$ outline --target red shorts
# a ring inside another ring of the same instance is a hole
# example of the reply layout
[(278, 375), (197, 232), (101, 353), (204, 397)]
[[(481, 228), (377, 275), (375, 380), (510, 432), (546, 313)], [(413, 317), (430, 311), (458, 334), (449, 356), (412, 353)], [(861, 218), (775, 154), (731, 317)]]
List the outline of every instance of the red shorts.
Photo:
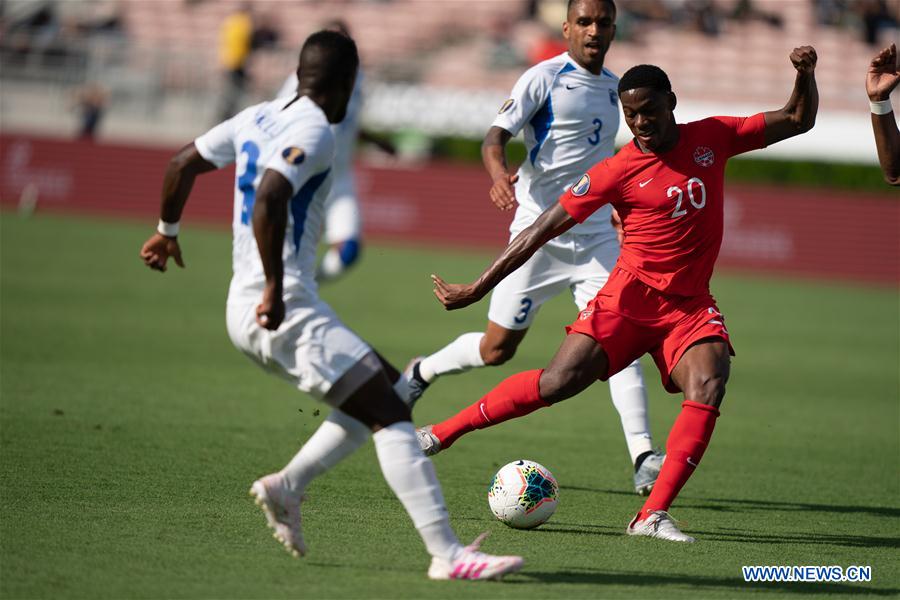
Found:
[(731, 355), (735, 355), (723, 317), (710, 294), (686, 297), (665, 294), (648, 286), (623, 269), (616, 266), (605, 285), (589, 303), (572, 325), (566, 328), (568, 333), (580, 333), (594, 338), (603, 348), (609, 359), (609, 371), (598, 378), (604, 380), (620, 371), (645, 353), (650, 353), (660, 371), (664, 387), (673, 394), (681, 391), (671, 379), (671, 373), (686, 350), (694, 343), (705, 338), (719, 338), (728, 343)]

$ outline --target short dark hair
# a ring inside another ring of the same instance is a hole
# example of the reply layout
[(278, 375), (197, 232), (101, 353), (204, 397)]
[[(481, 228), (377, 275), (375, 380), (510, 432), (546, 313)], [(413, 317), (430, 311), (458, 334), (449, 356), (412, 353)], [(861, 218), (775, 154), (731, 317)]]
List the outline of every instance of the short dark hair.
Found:
[(663, 70), (655, 65), (643, 64), (630, 68), (621, 78), (618, 85), (618, 91), (620, 95), (626, 91), (639, 88), (649, 88), (666, 93), (671, 92), (672, 88), (669, 78)]
[[(568, 0), (566, 13), (568, 18), (568, 15), (571, 11), (574, 5), (578, 2), (584, 1), (582, 0)], [(612, 8), (614, 12), (617, 12), (617, 8), (614, 0), (600, 0), (606, 3)]]
[(342, 81), (355, 72), (359, 64), (359, 58), (356, 44), (353, 39), (346, 35), (332, 30), (322, 30), (312, 34), (306, 39), (300, 52), (298, 74), (306, 72), (310, 73), (316, 81), (316, 87), (327, 87)]

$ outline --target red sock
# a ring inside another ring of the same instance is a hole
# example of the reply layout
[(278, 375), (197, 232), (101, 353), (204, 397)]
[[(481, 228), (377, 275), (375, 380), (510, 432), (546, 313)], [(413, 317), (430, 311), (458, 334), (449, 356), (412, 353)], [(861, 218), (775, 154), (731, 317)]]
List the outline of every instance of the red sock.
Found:
[(687, 400), (682, 403), (682, 411), (679, 415), (668, 436), (666, 447), (666, 457), (656, 483), (641, 510), (639, 520), (646, 518), (651, 510), (668, 510), (680, 490), (693, 473), (700, 461), (710, 441), (719, 412), (716, 407)]
[(504, 380), (481, 399), (448, 419), (433, 426), (432, 433), (440, 440), (442, 449), (446, 449), (461, 436), (474, 430), (488, 427), (532, 412), (549, 404), (540, 398), (538, 381), (543, 370), (531, 370), (514, 375)]

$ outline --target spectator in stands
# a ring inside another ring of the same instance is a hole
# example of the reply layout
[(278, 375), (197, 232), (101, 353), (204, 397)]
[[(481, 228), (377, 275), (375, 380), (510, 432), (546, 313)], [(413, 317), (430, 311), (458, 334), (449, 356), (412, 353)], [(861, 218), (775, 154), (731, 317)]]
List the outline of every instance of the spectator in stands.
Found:
[(873, 46), (879, 44), (879, 36), (882, 29), (896, 29), (898, 26), (898, 15), (891, 13), (888, 9), (887, 0), (858, 0), (855, 6), (862, 24), (863, 30), (863, 38), (866, 43)]
[(223, 121), (228, 119), (235, 114), (248, 83), (246, 67), (252, 47), (253, 21), (250, 4), (246, 1), (240, 9), (227, 17), (223, 23), (220, 33), (220, 63), (225, 73), (225, 89), (222, 95), (222, 103), (218, 120)]
[(811, 0), (818, 23), (822, 25), (833, 26), (841, 26), (845, 24), (848, 11), (847, 0)]
[(3, 7), (4, 26), (2, 38), (4, 47), (12, 49), (15, 54), (23, 57), (33, 52), (42, 54), (54, 47), (60, 34), (61, 28), (55, 5), (51, 0), (46, 0), (39, 2), (11, 2)]
[(890, 94), (900, 83), (900, 68), (896, 44), (892, 44), (876, 55), (870, 63), (866, 80), (866, 90), (869, 97), (872, 115), (872, 123), (879, 161), (886, 181), (891, 185), (900, 186), (900, 135), (890, 99)]
[(254, 16), (253, 23), (253, 29), (251, 39), (251, 51), (266, 49), (277, 49), (280, 47), (281, 35), (271, 14), (267, 13), (261, 13)]
[(783, 20), (781, 16), (777, 14), (761, 10), (754, 2), (754, 0), (736, 0), (729, 17), (737, 22), (760, 21), (764, 22), (774, 27), (783, 28)]
[(511, 38), (507, 20), (502, 18), (496, 18), (491, 21), (489, 33), (490, 37), (490, 48), (487, 55), (487, 67), (494, 70), (500, 70), (514, 68), (523, 66), (524, 60), (513, 43)]
[(626, 16), (626, 21), (634, 21), (636, 30), (640, 28), (640, 24), (646, 22), (658, 22), (682, 28), (695, 30), (709, 36), (717, 36), (721, 29), (721, 20), (723, 15), (714, 0), (634, 0), (621, 4), (621, 9)]
[(621, 10), (628, 12), (635, 20), (654, 21), (661, 21), (666, 22), (670, 20), (672, 16), (670, 10), (662, 0), (633, 0), (626, 3), (622, 3)]
[(719, 9), (714, 0), (684, 0), (683, 12), (685, 12), (688, 25), (705, 35), (713, 37), (717, 36), (721, 30), (721, 20), (722, 16)]
[(97, 131), (104, 115), (108, 102), (108, 91), (98, 83), (89, 83), (76, 92), (75, 102), (80, 122), (78, 135), (79, 139), (92, 141), (96, 136)]

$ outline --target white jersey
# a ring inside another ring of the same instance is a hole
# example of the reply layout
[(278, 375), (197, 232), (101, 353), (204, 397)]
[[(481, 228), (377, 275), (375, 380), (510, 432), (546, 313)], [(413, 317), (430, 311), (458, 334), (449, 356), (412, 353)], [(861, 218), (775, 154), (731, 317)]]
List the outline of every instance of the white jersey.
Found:
[(314, 297), (318, 288), (314, 279), (317, 245), (321, 234), (324, 201), (330, 188), (330, 169), (334, 153), (334, 142), (328, 120), (322, 109), (306, 96), (284, 108), (289, 100), (279, 99), (249, 107), (196, 139), (194, 143), (201, 157), (220, 168), (237, 160), (233, 216), (233, 274), (228, 299), (258, 301), (265, 283), (264, 271), (252, 226), (252, 213), (258, 186), (266, 169), (272, 169), (283, 175), (291, 184), (293, 193), (288, 206), (288, 220), (283, 251), (285, 300), (295, 297)]
[[(618, 78), (605, 68), (600, 75), (595, 75), (577, 64), (567, 52), (533, 66), (520, 77), (492, 125), (502, 128), (516, 136), (523, 128), (527, 155), (518, 172), (519, 179), (515, 186), (518, 207), (510, 231), (514, 235), (530, 225), (593, 165), (614, 154), (614, 141), (619, 125)], [(611, 207), (607, 205), (570, 230), (574, 234), (600, 234), (616, 237), (610, 223)]]
[[(335, 156), (332, 168), (332, 195), (350, 195), (356, 197), (352, 166), (355, 148), (360, 126), (360, 117), (363, 101), (362, 95), (363, 79), (363, 72), (359, 67), (351, 97), (348, 103), (346, 115), (342, 121), (331, 126), (335, 141)], [(298, 85), (298, 77), (294, 72), (284, 83), (277, 94), (277, 98), (290, 98), (296, 94)]]

